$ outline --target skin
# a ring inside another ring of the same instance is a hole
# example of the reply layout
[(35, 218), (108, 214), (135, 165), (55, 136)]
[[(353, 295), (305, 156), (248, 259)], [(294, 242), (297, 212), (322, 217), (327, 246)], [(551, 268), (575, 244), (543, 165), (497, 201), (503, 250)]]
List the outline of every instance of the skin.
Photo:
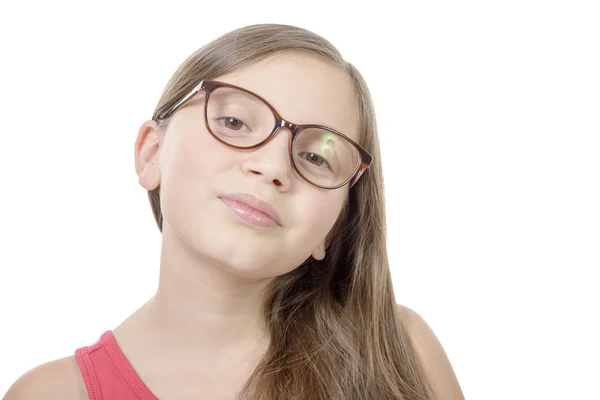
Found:
[[(325, 256), (327, 235), (334, 224), (348, 193), (348, 185), (336, 190), (319, 189), (302, 179), (291, 167), (288, 150), (291, 133), (281, 128), (276, 138), (263, 147), (252, 151), (241, 151), (226, 146), (214, 139), (205, 128), (203, 118), (203, 95), (198, 96), (175, 114), (167, 128), (159, 128), (154, 121), (145, 121), (140, 128), (135, 145), (135, 166), (142, 189), (151, 190), (161, 185), (162, 210), (164, 215), (159, 285), (155, 295), (113, 331), (119, 345), (144, 382), (158, 398), (173, 399), (196, 398), (231, 399), (248, 377), (268, 345), (268, 338), (259, 313), (264, 289), (273, 278), (294, 269), (310, 256), (320, 260)], [(331, 126), (358, 142), (358, 124), (353, 86), (347, 74), (315, 56), (287, 53), (216, 79), (249, 89), (265, 98), (287, 119), (296, 123), (312, 123)], [(73, 357), (67, 357), (30, 370), (14, 384), (5, 399), (46, 398), (50, 395), (68, 399), (88, 398)], [(399, 311), (420, 351), (441, 399), (461, 399), (462, 394), (443, 349), (425, 322), (412, 310), (400, 306)], [(218, 196), (233, 193), (250, 193), (272, 204), (281, 218), (281, 227), (266, 229), (251, 227), (233, 218)]]

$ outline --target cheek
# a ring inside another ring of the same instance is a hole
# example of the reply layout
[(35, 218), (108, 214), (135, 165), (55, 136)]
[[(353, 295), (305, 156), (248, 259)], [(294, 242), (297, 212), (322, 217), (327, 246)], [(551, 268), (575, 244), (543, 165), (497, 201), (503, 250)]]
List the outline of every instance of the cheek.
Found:
[(305, 210), (298, 216), (302, 233), (305, 237), (305, 240), (315, 246), (325, 238), (335, 223), (342, 208), (344, 197), (338, 193), (326, 193), (311, 197), (310, 201), (305, 201), (304, 204), (310, 205), (301, 209)]
[(210, 182), (218, 177), (221, 172), (231, 167), (235, 158), (232, 149), (219, 142), (208, 133), (204, 127), (195, 132), (187, 133), (179, 145), (178, 154), (174, 157), (178, 160), (176, 169), (178, 176), (187, 178), (192, 185), (202, 185), (202, 182)]
[[(218, 244), (222, 236), (220, 232), (222, 206), (217, 196), (223, 181), (229, 179), (231, 170), (236, 164), (235, 151), (214, 139), (208, 132), (196, 130), (184, 130), (180, 128), (165, 150), (165, 154), (161, 180), (161, 207), (165, 221), (170, 225), (173, 233), (192, 248), (214, 256), (219, 256), (219, 247), (225, 248), (229, 242)], [(204, 247), (209, 243), (212, 247)]]
[(203, 128), (194, 128), (186, 127), (179, 125), (176, 130), (168, 133), (172, 135), (165, 151), (162, 168), (161, 185), (161, 200), (165, 213), (177, 218), (184, 218), (186, 213), (198, 210), (206, 199), (213, 196), (219, 181), (222, 177), (224, 171), (231, 167), (233, 160), (230, 149), (216, 140)]

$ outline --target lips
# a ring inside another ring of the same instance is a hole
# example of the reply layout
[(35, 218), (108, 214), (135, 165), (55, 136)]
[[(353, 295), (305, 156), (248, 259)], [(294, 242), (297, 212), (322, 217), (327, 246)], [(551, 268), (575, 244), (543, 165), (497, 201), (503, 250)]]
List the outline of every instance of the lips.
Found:
[(237, 194), (223, 195), (219, 198), (230, 204), (241, 203), (241, 207), (247, 207), (255, 211), (254, 215), (255, 219), (260, 218), (260, 214), (267, 218), (272, 220), (277, 225), (281, 226), (280, 218), (272, 205), (265, 201), (261, 200), (250, 194), (242, 193)]

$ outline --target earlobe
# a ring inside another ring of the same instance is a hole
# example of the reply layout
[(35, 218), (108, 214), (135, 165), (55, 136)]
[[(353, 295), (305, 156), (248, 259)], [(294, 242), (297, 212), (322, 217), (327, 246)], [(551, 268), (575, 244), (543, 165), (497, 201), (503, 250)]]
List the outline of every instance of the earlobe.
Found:
[(136, 140), (134, 149), (135, 155), (135, 164), (136, 172), (138, 176), (138, 180), (141, 186), (148, 190), (156, 189), (160, 183), (160, 171), (159, 156), (161, 132), (155, 121), (151, 120), (143, 123), (139, 130)]
[(322, 241), (313, 252), (312, 255), (313, 258), (320, 261), (324, 259), (326, 254), (325, 245), (325, 241)]

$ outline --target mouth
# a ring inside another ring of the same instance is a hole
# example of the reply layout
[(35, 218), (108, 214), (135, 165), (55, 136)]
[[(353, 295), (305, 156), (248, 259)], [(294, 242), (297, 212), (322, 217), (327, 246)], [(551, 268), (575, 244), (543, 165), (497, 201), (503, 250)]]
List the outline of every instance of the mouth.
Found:
[(248, 224), (259, 227), (268, 228), (272, 228), (281, 227), (280, 219), (276, 211), (272, 205), (265, 201), (261, 200), (250, 194), (239, 193), (237, 194), (218, 196), (228, 208), (233, 215)]

